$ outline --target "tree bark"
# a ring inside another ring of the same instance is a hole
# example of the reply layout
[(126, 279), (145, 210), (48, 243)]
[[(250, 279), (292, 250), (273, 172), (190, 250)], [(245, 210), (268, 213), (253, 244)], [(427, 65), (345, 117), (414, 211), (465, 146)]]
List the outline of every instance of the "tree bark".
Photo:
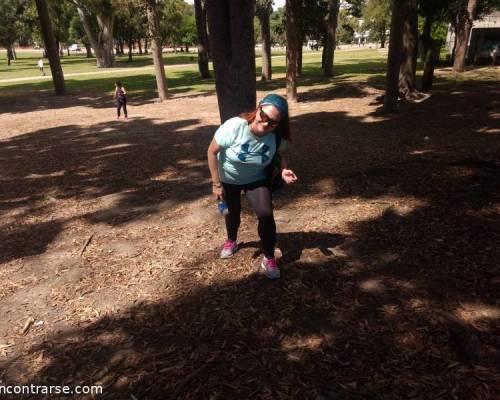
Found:
[(113, 39), (113, 30), (114, 16), (110, 9), (105, 11), (100, 9), (101, 12), (97, 12), (96, 15), (97, 20), (99, 29), (98, 40), (98, 45), (101, 49), (101, 58), (102, 56), (101, 64), (97, 67), (110, 68), (114, 66)]
[(128, 61), (131, 62), (132, 62), (132, 56), (133, 44), (133, 40), (132, 36), (129, 36), (128, 41)]
[(334, 54), (336, 39), (336, 31), (338, 22), (338, 18), (339, 6), (340, 4), (338, 0), (328, 0), (329, 7), (328, 22), (326, 39), (324, 49), (325, 54), (324, 69), (324, 76), (328, 77), (333, 76), (333, 70)]
[(56, 48), (60, 56), (62, 56), (62, 53), (59, 40), (57, 37), (54, 38), (55, 42)]
[(138, 48), (139, 55), (140, 54), (142, 55), (143, 53), (141, 40), (139, 37), (137, 40)]
[(66, 92), (63, 72), (61, 66), (57, 47), (55, 42), (51, 23), (47, 7), (45, 0), (35, 0), (37, 10), (39, 17), (42, 34), (44, 40), (45, 46), (49, 60), (54, 88), (57, 95), (62, 95)]
[(418, 47), (418, 25), (417, 0), (406, 0), (404, 5), (403, 28), (402, 42), (401, 63), (399, 79), (399, 91), (402, 96), (405, 97), (416, 91), (416, 71)]
[(302, 74), (303, 47), (304, 40), (302, 36), (300, 36), (298, 47), (297, 67), (297, 77), (300, 77)]
[(148, 54), (148, 37), (145, 37), (144, 42), (144, 54)]
[(453, 67), (454, 72), (465, 72), (468, 43), (473, 23), (476, 16), (478, 0), (468, 0), (467, 11), (464, 13), (459, 13), (456, 28), (456, 50)]
[(198, 68), (202, 79), (206, 79), (210, 78), (210, 71), (208, 65), (208, 49), (207, 18), (206, 11), (203, 6), (201, 0), (194, 0), (194, 7), (196, 22), (196, 31), (198, 38)]
[[(324, 44), (322, 51), (322, 56), (321, 67), (324, 71), (325, 68), (326, 58), (326, 47)], [(326, 43), (326, 33), (323, 37), (323, 43)]]
[(391, 30), (390, 31), (389, 47), (386, 78), (386, 93), (385, 91), (383, 110), (385, 112), (392, 112), (396, 110), (397, 106), (397, 101), (399, 93), (399, 77), (401, 56), (403, 21), (404, 8), (406, 0), (392, 0)]
[(272, 79), (271, 45), (270, 19), (269, 10), (260, 10), (258, 16), (260, 24), (261, 29), (262, 43), (262, 66), (261, 81), (268, 81)]
[(89, 43), (90, 42), (85, 41), (83, 44), (84, 44), (86, 51), (86, 58), (91, 58), (92, 56), (92, 49)]
[(256, 102), (256, 78), (253, 16), (254, 12), (254, 1), (236, 0), (207, 0), (208, 27), (210, 34), (210, 49), (212, 53), (214, 66), (216, 87), (220, 116), (222, 122), (243, 112), (254, 110)]
[(385, 48), (386, 38), (386, 33), (385, 35), (386, 29), (385, 23), (384, 25), (384, 33), (381, 34), (380, 41), (380, 48)]
[(89, 40), (90, 45), (94, 51), (96, 59), (96, 63), (98, 68), (102, 67), (102, 50), (99, 45), (97, 38), (92, 29), (91, 24), (88, 18), (88, 16), (85, 12), (83, 7), (79, 2), (75, 3), (78, 13), (83, 25), (86, 35)]
[(436, 40), (432, 39), (431, 44), (424, 54), (424, 68), (422, 80), (422, 90), (428, 90), (432, 89), (434, 74), (435, 66), (439, 59), (439, 56), (442, 44), (442, 40)]
[(286, 86), (287, 100), (290, 102), (297, 102), (297, 67), (298, 63), (300, 42), (299, 25), (300, 0), (286, 0), (286, 38), (287, 42), (286, 51), (287, 66), (286, 79)]
[(12, 43), (9, 43), (7, 46), (7, 65), (10, 66), (11, 66), (11, 60), (12, 60), (16, 59), (14, 57), (13, 47)]
[(155, 0), (147, 0), (147, 14), (149, 30), (151, 38), (151, 47), (153, 58), (158, 94), (158, 100), (162, 101), (166, 100), (168, 96), (166, 76), (162, 54), (162, 42), (158, 12), (157, 12)]
[(435, 57), (439, 55), (440, 43), (439, 41), (434, 41), (431, 35), (431, 30), (434, 20), (433, 16), (430, 15), (425, 17), (422, 38), (424, 68), (422, 80), (422, 90), (429, 90), (432, 88), (433, 82), (435, 64), (437, 60)]

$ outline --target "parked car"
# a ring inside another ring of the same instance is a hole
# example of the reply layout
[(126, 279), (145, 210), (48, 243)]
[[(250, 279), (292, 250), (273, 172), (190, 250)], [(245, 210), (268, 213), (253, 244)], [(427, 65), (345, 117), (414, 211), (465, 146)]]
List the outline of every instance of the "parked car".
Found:
[(78, 52), (81, 51), (81, 47), (77, 44), (72, 44), (69, 46), (69, 50), (72, 51)]

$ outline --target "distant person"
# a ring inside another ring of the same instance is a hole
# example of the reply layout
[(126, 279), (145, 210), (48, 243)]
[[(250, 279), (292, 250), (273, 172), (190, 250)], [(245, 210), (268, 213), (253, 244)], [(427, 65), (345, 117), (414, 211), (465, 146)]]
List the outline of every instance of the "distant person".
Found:
[(44, 67), (44, 63), (42, 58), (41, 57), (38, 61), (38, 66), (41, 76), (45, 76)]
[(492, 63), (491, 65), (494, 66), (496, 65), (497, 61), (500, 57), (500, 44), (497, 44), (493, 46), (491, 53)]
[(297, 178), (293, 171), (288, 168), (280, 153), (291, 139), (287, 101), (279, 95), (271, 94), (263, 98), (255, 110), (230, 119), (218, 128), (207, 150), (208, 164), (212, 181), (212, 190), (215, 197), (223, 200), (227, 203), (228, 213), (225, 217), (227, 239), (220, 254), (220, 258), (229, 258), (238, 250), (237, 235), (240, 224), (241, 202), (241, 191), (245, 193), (258, 218), (258, 233), (261, 240), (264, 255), (261, 266), (268, 278), (275, 279), (281, 277), (275, 256), (276, 228), (273, 212), (271, 183), (267, 169), (276, 160), (275, 155), (280, 156), (281, 161), (278, 173), (283, 181), (288, 184), (296, 182)]
[(123, 108), (125, 119), (128, 119), (127, 108), (126, 106), (127, 102), (126, 91), (124, 87), (120, 81), (117, 81), (113, 84), (115, 84), (115, 88), (114, 97), (112, 97), (116, 100), (117, 108), (117, 118), (119, 121), (121, 113), (121, 108)]

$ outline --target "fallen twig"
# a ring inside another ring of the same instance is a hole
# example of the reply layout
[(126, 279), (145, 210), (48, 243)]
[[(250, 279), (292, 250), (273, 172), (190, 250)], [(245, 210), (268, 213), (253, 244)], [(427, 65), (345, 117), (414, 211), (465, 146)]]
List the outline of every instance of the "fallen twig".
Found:
[(84, 244), (80, 252), (80, 257), (82, 256), (85, 250), (90, 243), (95, 233), (94, 231), (88, 238)]
[(21, 331), (22, 336), (23, 335), (27, 334), (31, 326), (35, 321), (33, 317), (29, 317), (26, 321)]

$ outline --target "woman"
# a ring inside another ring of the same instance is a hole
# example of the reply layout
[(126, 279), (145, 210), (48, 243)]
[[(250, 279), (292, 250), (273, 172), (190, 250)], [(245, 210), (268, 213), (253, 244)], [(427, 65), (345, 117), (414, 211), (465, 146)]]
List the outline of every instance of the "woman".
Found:
[(117, 110), (117, 118), (119, 121), (121, 108), (123, 108), (125, 119), (128, 119), (127, 106), (127, 102), (126, 91), (124, 87), (120, 81), (116, 81), (115, 84), (114, 82), (115, 86), (114, 99), (116, 100)]
[[(270, 94), (263, 99), (256, 110), (228, 120), (217, 130), (207, 152), (213, 193), (218, 198), (222, 198), (227, 202), (229, 213), (225, 216), (227, 239), (220, 254), (220, 258), (230, 258), (237, 250), (237, 234), (240, 223), (241, 203), (241, 190), (245, 193), (258, 218), (258, 231), (262, 244), (264, 256), (261, 265), (268, 278), (275, 279), (281, 277), (274, 254), (276, 235), (276, 226), (273, 214), (271, 191), (265, 169), (271, 162), (276, 152), (284, 149), (290, 140), (288, 105), (284, 98), (275, 94)], [(296, 183), (297, 178), (293, 171), (287, 168), (286, 161), (281, 156), (281, 177), (286, 184)], [(278, 150), (276, 143), (280, 143)]]

